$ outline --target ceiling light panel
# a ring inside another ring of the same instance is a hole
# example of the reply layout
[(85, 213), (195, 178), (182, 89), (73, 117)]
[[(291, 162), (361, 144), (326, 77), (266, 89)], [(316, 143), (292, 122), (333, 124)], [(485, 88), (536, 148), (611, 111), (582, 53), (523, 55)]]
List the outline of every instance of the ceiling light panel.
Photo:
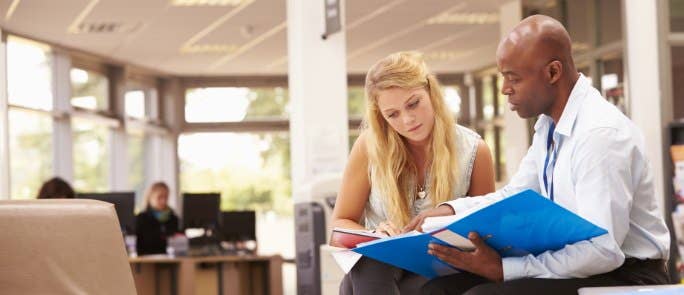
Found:
[(432, 18), (428, 19), (427, 24), (463, 24), (474, 25), (493, 24), (498, 23), (499, 19), (498, 13), (492, 12), (485, 12), (481, 13), (477, 12), (462, 12), (450, 13), (446, 12), (438, 15)]
[(181, 47), (180, 52), (184, 54), (220, 54), (231, 53), (235, 52), (239, 47), (235, 45), (223, 44), (196, 44), (191, 46)]
[(251, 2), (254, 0), (171, 0), (171, 5), (176, 6), (238, 6), (243, 4), (247, 2)]

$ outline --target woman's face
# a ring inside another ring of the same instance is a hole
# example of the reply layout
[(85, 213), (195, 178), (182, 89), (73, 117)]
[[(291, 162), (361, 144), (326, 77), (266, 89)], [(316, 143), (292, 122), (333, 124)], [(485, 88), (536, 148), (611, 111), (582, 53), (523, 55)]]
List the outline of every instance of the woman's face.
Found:
[(150, 205), (153, 209), (158, 210), (163, 210), (167, 209), (168, 205), (168, 191), (165, 189), (160, 189), (151, 195), (150, 201)]
[(412, 89), (407, 89), (397, 87), (383, 90), (378, 93), (378, 106), (382, 115), (392, 128), (411, 143), (418, 144), (426, 143), (432, 131), (435, 121), (433, 108), (430, 100), (430, 96), (424, 87), (420, 87)]

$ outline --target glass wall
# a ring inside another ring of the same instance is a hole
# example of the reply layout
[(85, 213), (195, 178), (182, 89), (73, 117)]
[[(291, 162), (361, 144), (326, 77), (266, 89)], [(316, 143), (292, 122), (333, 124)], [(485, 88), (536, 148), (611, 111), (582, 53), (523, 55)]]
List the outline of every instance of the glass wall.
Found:
[[(255, 210), (257, 214), (257, 236), (260, 253), (279, 253), (285, 257), (294, 257), (294, 240), (293, 205), (291, 196), (290, 157), (290, 144), (288, 131), (275, 129), (256, 132), (246, 131), (242, 128), (254, 122), (287, 122), (289, 114), (289, 101), (286, 87), (211, 87), (209, 88), (191, 88), (186, 91), (185, 106), (185, 115), (190, 127), (195, 123), (215, 124), (217, 132), (195, 132), (183, 133), (178, 140), (178, 154), (180, 161), (180, 184), (181, 192), (221, 192), (221, 210)], [(221, 125), (229, 122), (241, 122), (242, 125)]]
[(31, 41), (26, 39), (9, 36), (7, 42), (7, 73), (8, 101), (11, 106), (18, 106), (39, 110), (52, 111), (53, 105), (51, 55), (50, 48), (43, 44)]
[(71, 86), (72, 92), (71, 105), (75, 107), (92, 110), (108, 111), (108, 81), (106, 76), (102, 74), (77, 68), (72, 68), (70, 72)]
[(675, 119), (684, 119), (684, 83), (680, 83), (684, 80), (684, 46), (672, 46), (671, 51), (673, 91), (673, 110)]
[(186, 92), (185, 103), (185, 117), (187, 122), (196, 123), (239, 122), (244, 121), (270, 119), (276, 118), (285, 119), (289, 116), (289, 101), (287, 89), (282, 87), (268, 88), (224, 87), (212, 87), (210, 88), (196, 88), (190, 89)]
[(109, 181), (110, 135), (110, 128), (106, 125), (88, 120), (77, 118), (72, 119), (73, 140), (74, 162), (74, 180), (73, 185), (75, 190), (81, 192), (108, 192), (110, 187)]
[(669, 0), (670, 27), (670, 32), (684, 32), (684, 1), (680, 0)]
[(292, 218), (293, 205), (291, 195), (290, 164), (290, 145), (288, 132), (246, 133), (220, 132), (222, 133), (198, 133), (181, 135), (178, 141), (178, 150), (180, 161), (181, 192), (221, 192), (221, 210), (254, 210), (258, 212), (257, 223), (258, 229), (257, 236), (260, 252), (281, 254), (286, 257), (294, 257), (294, 232)]
[(42, 183), (53, 175), (53, 144), (52, 137), (53, 129), (51, 112), (53, 107), (51, 56), (50, 48), (43, 44), (20, 38), (9, 36), (7, 42), (7, 85), (9, 108), (8, 114), (10, 174), (10, 198), (21, 199), (35, 198)]
[(52, 139), (52, 120), (51, 116), (38, 112), (11, 108), (8, 115), (10, 124), (9, 137), (10, 161), (10, 178), (11, 198), (16, 199), (26, 199), (35, 198), (42, 182), (52, 177), (53, 172)]

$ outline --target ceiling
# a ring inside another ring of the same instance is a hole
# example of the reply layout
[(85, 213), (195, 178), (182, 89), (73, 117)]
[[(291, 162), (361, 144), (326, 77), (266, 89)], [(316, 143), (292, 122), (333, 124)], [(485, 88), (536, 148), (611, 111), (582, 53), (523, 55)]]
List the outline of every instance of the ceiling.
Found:
[[(0, 0), (0, 27), (9, 32), (69, 48), (76, 49), (172, 75), (194, 76), (265, 75), (282, 75), (287, 73), (287, 47), (286, 0), (198, 0), (206, 2), (224, 2), (232, 5), (211, 5), (185, 6), (173, 4), (183, 0)], [(498, 12), (499, 6), (508, 0), (346, 0), (346, 25), (348, 70), (350, 74), (363, 74), (373, 62), (390, 53), (402, 50), (420, 50), (424, 52), (432, 70), (439, 73), (456, 73), (492, 65), (499, 35)]]

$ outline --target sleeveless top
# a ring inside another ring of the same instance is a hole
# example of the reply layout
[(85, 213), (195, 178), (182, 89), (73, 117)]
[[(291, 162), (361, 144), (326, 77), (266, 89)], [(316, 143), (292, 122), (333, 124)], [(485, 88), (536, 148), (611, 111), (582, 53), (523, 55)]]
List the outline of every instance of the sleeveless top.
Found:
[[(460, 125), (456, 125), (456, 149), (459, 154), (458, 158), (460, 173), (459, 180), (455, 182), (454, 194), (452, 199), (459, 198), (465, 196), (469, 189), (473, 166), (479, 141), (481, 137), (473, 131)], [(384, 204), (377, 187), (371, 183), (371, 188), (368, 200), (365, 207), (362, 220), (364, 226), (368, 229), (374, 229), (382, 222), (388, 220)], [(413, 204), (410, 204), (412, 217), (417, 215), (422, 211), (433, 208), (433, 204), (429, 193), (422, 199), (416, 196), (416, 185), (412, 184), (408, 192), (414, 200)], [(424, 190), (429, 190), (429, 187)]]

